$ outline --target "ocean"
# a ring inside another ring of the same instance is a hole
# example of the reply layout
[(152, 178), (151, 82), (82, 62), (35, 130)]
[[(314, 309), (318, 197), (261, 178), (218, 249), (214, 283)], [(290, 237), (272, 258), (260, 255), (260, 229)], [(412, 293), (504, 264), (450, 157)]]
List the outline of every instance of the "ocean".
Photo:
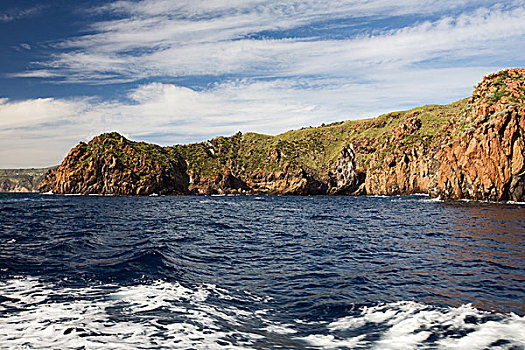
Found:
[(525, 205), (470, 202), (449, 203), (430, 200), (425, 196), (377, 197), (278, 196), (152, 197), (65, 196), (38, 194), (0, 194), (0, 349), (466, 349), (525, 349)]

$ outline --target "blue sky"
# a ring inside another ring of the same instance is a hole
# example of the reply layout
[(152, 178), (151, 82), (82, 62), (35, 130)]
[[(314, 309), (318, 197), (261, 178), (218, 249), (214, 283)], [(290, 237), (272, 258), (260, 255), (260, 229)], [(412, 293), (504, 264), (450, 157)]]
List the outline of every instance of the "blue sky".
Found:
[(59, 163), (72, 146), (103, 132), (116, 130), (130, 138), (164, 145), (200, 141), (219, 135), (230, 135), (240, 130), (276, 134), (295, 128), (340, 120), (367, 118), (391, 111), (411, 108), (430, 103), (449, 103), (470, 95), (474, 84), (485, 74), (509, 67), (523, 66), (525, 45), (525, 0), (488, 1), (482, 0), (369, 0), (365, 1), (345, 0), (319, 1), (207, 0), (77, 1), (55, 0), (41, 1), (5, 0), (0, 3), (0, 160), (0, 168), (49, 166)]

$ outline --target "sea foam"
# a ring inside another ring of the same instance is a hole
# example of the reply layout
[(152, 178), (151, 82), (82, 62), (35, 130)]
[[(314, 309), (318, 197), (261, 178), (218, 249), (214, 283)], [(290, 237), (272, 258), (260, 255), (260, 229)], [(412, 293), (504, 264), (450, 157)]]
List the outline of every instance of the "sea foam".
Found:
[[(525, 318), (514, 314), (500, 314), (479, 310), (469, 305), (444, 308), (409, 301), (381, 304), (370, 307), (363, 307), (349, 315), (329, 322), (296, 320), (292, 323), (282, 323), (271, 320), (276, 309), (249, 311), (230, 305), (217, 306), (209, 300), (215, 298), (235, 301), (239, 297), (208, 283), (194, 288), (164, 281), (126, 286), (108, 284), (85, 288), (66, 288), (44, 283), (34, 278), (16, 278), (0, 283), (0, 343), (4, 348), (19, 349), (23, 348), (42, 349), (54, 348), (67, 349), (79, 348), (100, 349), (169, 348), (182, 349), (251, 349), (275, 346), (298, 348), (336, 349), (353, 348), (394, 349), (515, 349), (525, 346)], [(256, 298), (251, 299), (248, 293), (242, 293), (245, 298), (241, 303), (256, 302)], [(305, 334), (305, 327), (311, 327), (321, 331)]]

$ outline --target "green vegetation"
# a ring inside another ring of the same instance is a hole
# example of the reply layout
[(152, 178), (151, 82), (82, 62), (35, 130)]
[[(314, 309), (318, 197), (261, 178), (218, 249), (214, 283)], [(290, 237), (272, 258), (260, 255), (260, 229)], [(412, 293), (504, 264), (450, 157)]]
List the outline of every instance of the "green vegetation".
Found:
[[(81, 161), (76, 163), (71, 167), (75, 168), (79, 166), (86, 166), (91, 162), (97, 162), (101, 164), (113, 157), (122, 165), (128, 168), (132, 168), (137, 165), (137, 161), (143, 165), (147, 162), (151, 165), (156, 165), (162, 167), (170, 167), (171, 164), (179, 160), (179, 156), (172, 148), (160, 146), (143, 142), (135, 142), (126, 139), (116, 132), (101, 134), (88, 144), (82, 143), (76, 147), (79, 153), (86, 154), (86, 157), (80, 157)], [(140, 176), (147, 177), (147, 173)]]
[[(368, 168), (376, 150), (381, 150), (381, 154), (376, 156), (377, 160), (383, 159), (387, 154), (418, 145), (427, 148), (435, 141), (444, 136), (442, 128), (467, 108), (467, 98), (449, 105), (429, 105), (406, 111), (389, 113), (376, 118), (356, 121), (347, 121), (289, 131), (276, 136), (272, 136), (253, 133), (238, 134), (228, 137), (218, 137), (205, 142), (170, 147), (186, 160), (190, 169), (204, 177), (220, 173), (226, 169), (237, 173), (259, 170), (274, 171), (283, 169), (286, 163), (296, 164), (322, 177), (327, 176), (329, 171), (333, 169), (342, 148), (354, 144), (358, 166)], [(402, 125), (407, 125), (416, 120), (419, 127), (412, 131), (408, 126), (404, 130)]]

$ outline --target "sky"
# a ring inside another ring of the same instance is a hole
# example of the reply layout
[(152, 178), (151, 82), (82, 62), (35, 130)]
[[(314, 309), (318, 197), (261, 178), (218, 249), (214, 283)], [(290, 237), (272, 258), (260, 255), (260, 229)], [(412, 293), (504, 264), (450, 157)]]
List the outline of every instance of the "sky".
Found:
[(166, 145), (203, 141), (221, 135), (227, 136), (238, 132), (256, 132), (275, 135), (289, 130), (343, 120), (368, 118), (392, 111), (409, 109), (427, 104), (447, 104), (471, 95), (474, 86), (484, 75), (507, 68), (525, 66), (525, 0), (358, 0), (143, 0), (137, 1), (1, 0), (0, 5), (0, 168), (46, 167), (59, 164), (72, 146), (104, 132), (117, 131), (131, 139)]

